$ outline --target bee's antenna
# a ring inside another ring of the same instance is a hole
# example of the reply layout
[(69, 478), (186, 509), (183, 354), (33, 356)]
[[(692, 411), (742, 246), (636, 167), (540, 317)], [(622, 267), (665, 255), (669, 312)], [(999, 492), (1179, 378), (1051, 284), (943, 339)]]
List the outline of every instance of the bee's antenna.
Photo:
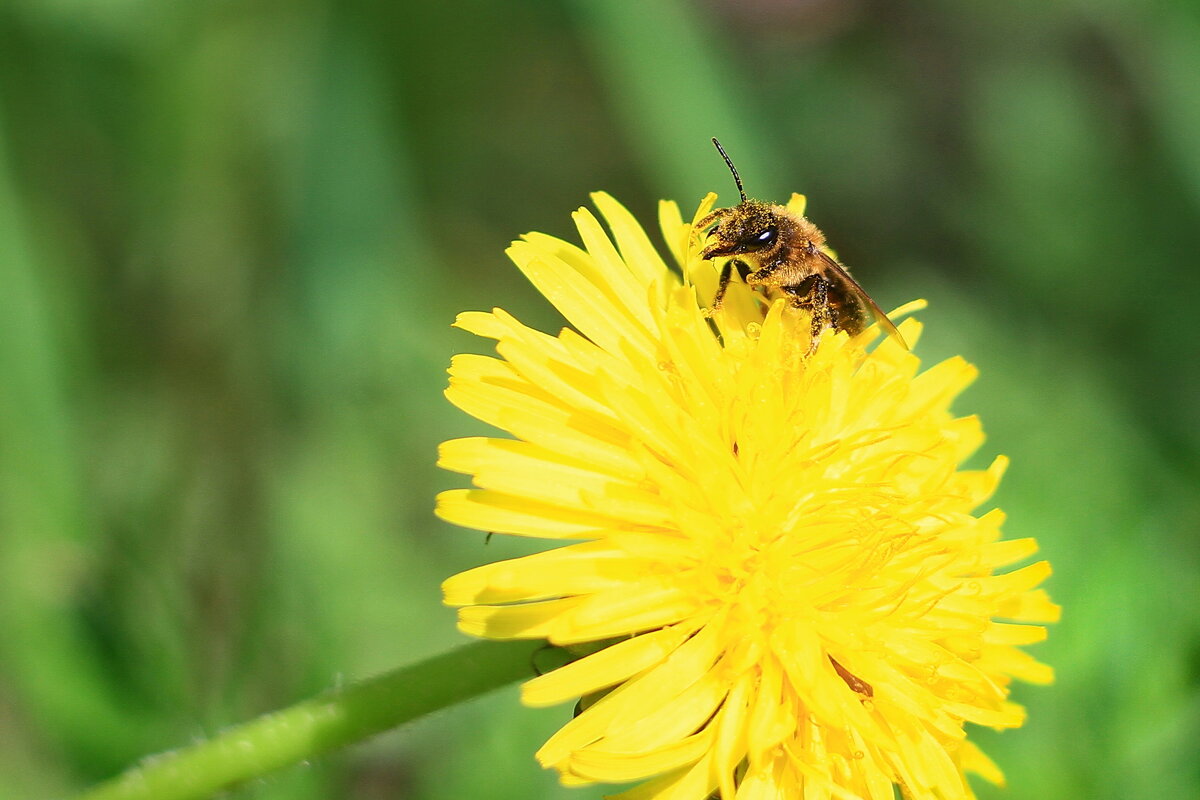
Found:
[(712, 137), (712, 141), (729, 168), (734, 178), (743, 203), (748, 202), (748, 200), (739, 175), (730, 158), (716, 137)]

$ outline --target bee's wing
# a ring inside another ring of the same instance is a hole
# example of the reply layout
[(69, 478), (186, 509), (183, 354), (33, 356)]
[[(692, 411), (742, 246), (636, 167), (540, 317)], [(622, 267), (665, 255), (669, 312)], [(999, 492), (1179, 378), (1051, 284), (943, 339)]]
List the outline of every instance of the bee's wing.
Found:
[(859, 284), (853, 279), (843, 266), (823, 251), (817, 250), (823, 266), (823, 277), (837, 289), (847, 295), (872, 317), (888, 335), (893, 336), (905, 349), (909, 349), (902, 335), (886, 315)]

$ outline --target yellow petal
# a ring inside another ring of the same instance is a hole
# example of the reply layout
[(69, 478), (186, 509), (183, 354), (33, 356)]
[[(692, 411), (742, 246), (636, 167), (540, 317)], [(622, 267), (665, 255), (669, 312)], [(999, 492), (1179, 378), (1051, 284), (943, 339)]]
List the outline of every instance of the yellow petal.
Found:
[(669, 250), (678, 266), (683, 267), (686, 259), (687, 241), (691, 234), (691, 226), (684, 223), (677, 203), (670, 200), (659, 200), (658, 213), (660, 229)]
[(467, 605), (472, 603), (493, 604), (524, 602), (563, 596), (583, 595), (621, 587), (644, 574), (649, 567), (649, 562), (635, 558), (602, 542), (586, 542), (520, 558), (491, 563), (453, 576), (443, 583), (444, 602), (449, 605)]
[(501, 640), (547, 638), (557, 618), (579, 604), (579, 598), (565, 598), (561, 599), (508, 606), (493, 606), (477, 605), (460, 608), (458, 615), (458, 628), (466, 634)]
[(524, 704), (535, 707), (554, 705), (575, 697), (580, 697), (626, 680), (634, 675), (659, 663), (684, 642), (693, 631), (688, 625), (677, 625), (633, 637), (610, 646), (522, 684), (521, 698)]
[(611, 782), (626, 782), (650, 777), (677, 768), (693, 764), (701, 758), (711, 745), (711, 733), (701, 732), (648, 753), (607, 752), (596, 748), (581, 749), (571, 757), (569, 768), (576, 774), (593, 780)]
[(549, 637), (555, 644), (566, 644), (607, 639), (616, 636), (644, 631), (678, 622), (689, 617), (698, 610), (698, 603), (694, 597), (665, 581), (640, 579), (628, 582), (622, 587), (590, 595), (581, 602), (573, 613), (559, 620)]
[(540, 250), (527, 242), (515, 242), (505, 251), (526, 277), (563, 315), (581, 333), (603, 348), (610, 350), (619, 349), (620, 342), (627, 337), (640, 335), (641, 331), (630, 323), (627, 308), (614, 296), (596, 292), (595, 286), (560, 260)]
[(701, 760), (690, 767), (679, 769), (666, 773), (662, 777), (647, 782), (616, 795), (609, 796), (607, 800), (693, 800), (706, 797), (712, 788), (707, 777), (708, 768), (705, 760)]
[(618, 246), (622, 262), (627, 270), (631, 272), (639, 285), (646, 286), (658, 281), (667, 280), (670, 275), (669, 271), (642, 228), (630, 212), (605, 192), (596, 192), (589, 195), (608, 223)]
[(960, 765), (962, 769), (979, 775), (985, 780), (997, 786), (1004, 786), (1005, 782), (1003, 774), (993, 761), (989, 758), (976, 746), (970, 742), (963, 742), (960, 748), (958, 756)]
[(495, 533), (505, 533), (538, 538), (590, 538), (605, 527), (606, 520), (597, 515), (542, 503), (487, 490), (460, 490), (444, 491), (437, 496), (435, 512), (441, 519), (460, 526)]
[(807, 203), (807, 199), (805, 195), (797, 193), (792, 193), (786, 205), (787, 210), (791, 213), (800, 216), (804, 216)]

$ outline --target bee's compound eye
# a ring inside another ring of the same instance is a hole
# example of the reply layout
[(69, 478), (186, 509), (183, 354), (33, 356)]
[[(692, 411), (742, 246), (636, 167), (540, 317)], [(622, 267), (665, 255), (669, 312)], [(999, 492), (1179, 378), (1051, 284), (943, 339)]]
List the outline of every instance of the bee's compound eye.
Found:
[(763, 244), (767, 244), (774, 240), (777, 233), (777, 230), (773, 227), (769, 227), (756, 237), (756, 242)]

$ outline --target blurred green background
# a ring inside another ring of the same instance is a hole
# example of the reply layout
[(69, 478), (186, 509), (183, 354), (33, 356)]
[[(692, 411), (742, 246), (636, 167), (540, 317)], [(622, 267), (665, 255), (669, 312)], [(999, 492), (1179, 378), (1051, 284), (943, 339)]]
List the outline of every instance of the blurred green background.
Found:
[[(482, 430), (440, 397), (449, 355), (487, 347), (448, 326), (456, 310), (502, 307), (549, 331), (559, 322), (501, 253), (510, 238), (531, 228), (571, 237), (569, 214), (594, 189), (609, 190), (650, 223), (659, 197), (675, 197), (687, 211), (711, 188), (732, 199), (732, 181), (707, 139), (721, 136), (754, 196), (807, 192), (811, 215), (884, 307), (926, 296), (924, 359), (964, 353), (983, 373), (957, 408), (982, 414), (990, 436), (985, 452), (1014, 459), (997, 501), (1010, 515), (1009, 536), (1037, 536), (1057, 571), (1048, 586), (1066, 614), (1036, 654), (1059, 669), (1055, 687), (1015, 689), (1032, 714), (1023, 731), (977, 736), (1010, 776), (1009, 790), (979, 789), (984, 798), (1200, 797), (1200, 503), (1200, 343), (1195, 324), (1200, 282), (1200, 4), (1180, 0), (980, 4), (870, 0), (400, 2), (85, 0), (9, 0), (0, 7), (0, 796), (53, 798), (115, 773), (141, 755), (176, 746), (333, 685), (447, 649), (461, 640), (437, 590), (442, 577), (528, 547), (445, 526), (430, 515), (434, 492), (461, 482), (432, 468), (437, 441)], [(232, 793), (233, 798), (599, 798), (601, 789), (562, 790), (531, 755), (572, 709), (520, 710), (512, 688)]]

